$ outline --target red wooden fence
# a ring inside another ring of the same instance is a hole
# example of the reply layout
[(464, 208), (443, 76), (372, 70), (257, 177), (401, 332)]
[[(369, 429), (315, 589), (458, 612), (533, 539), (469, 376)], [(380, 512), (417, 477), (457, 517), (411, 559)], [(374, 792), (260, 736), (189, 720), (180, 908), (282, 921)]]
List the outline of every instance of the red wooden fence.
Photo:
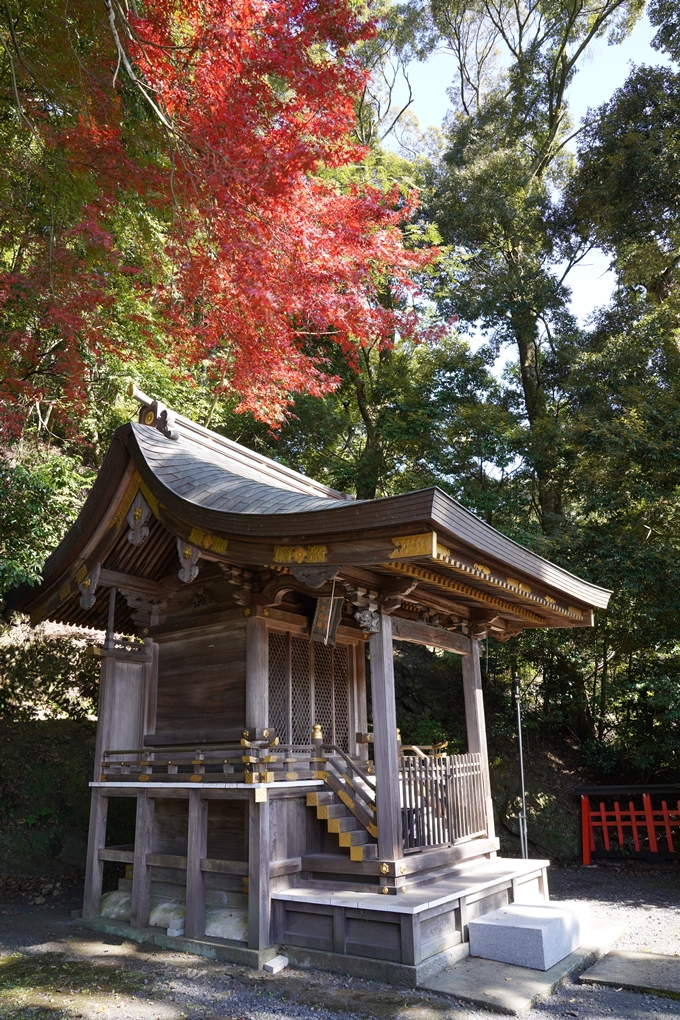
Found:
[[(583, 864), (589, 865), (593, 857), (641, 857), (652, 859), (680, 858), (680, 797), (678, 788), (661, 787), (667, 798), (656, 794), (657, 806), (653, 804), (653, 787), (642, 788), (590, 787), (575, 790), (581, 795)], [(674, 794), (669, 806), (670, 792)]]

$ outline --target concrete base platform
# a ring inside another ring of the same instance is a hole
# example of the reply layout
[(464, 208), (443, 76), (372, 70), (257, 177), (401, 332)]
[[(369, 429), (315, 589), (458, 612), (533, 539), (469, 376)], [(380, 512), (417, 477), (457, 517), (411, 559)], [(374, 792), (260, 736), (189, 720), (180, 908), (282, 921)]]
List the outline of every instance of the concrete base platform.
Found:
[(412, 965), (386, 960), (302, 948), (286, 945), (284, 951), (291, 964), (304, 969), (311, 968), (407, 988), (420, 988), (433, 975), (467, 957), (469, 950), (469, 943), (463, 943), (454, 946), (416, 965)]
[(277, 955), (278, 949), (273, 946), (261, 951), (249, 949), (246, 944), (219, 938), (188, 939), (180, 936), (169, 936), (162, 929), (151, 927), (137, 929), (122, 921), (99, 917), (91, 919), (78, 918), (75, 924), (79, 927), (117, 936), (137, 942), (155, 945), (161, 948), (197, 955), (213, 960), (261, 969), (265, 963)]
[(523, 967), (470, 957), (450, 966), (420, 983), (421, 987), (504, 1014), (520, 1016), (526, 1013), (537, 1003), (546, 998), (568, 979), (578, 974), (606, 953), (621, 932), (620, 927), (593, 922), (589, 944), (584, 945), (547, 971), (533, 970)]
[(593, 966), (580, 976), (580, 981), (589, 984), (596, 984), (641, 991), (680, 999), (680, 956), (670, 956), (621, 950), (614, 950), (606, 955)]

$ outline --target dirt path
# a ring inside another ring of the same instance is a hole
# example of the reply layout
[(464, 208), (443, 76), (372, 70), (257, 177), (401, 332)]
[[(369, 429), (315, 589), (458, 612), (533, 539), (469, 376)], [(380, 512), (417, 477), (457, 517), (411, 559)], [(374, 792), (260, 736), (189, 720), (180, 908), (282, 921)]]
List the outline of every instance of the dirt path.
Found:
[[(69, 919), (70, 902), (29, 906), (16, 901), (0, 907), (0, 1020), (225, 1020), (351, 1020), (374, 1017), (383, 1020), (487, 1020), (492, 1014), (431, 994), (398, 990), (392, 987), (313, 971), (287, 970), (275, 976), (140, 945), (78, 929)], [(595, 912), (630, 923), (629, 932), (621, 941), (622, 946), (667, 953), (680, 952), (680, 941), (669, 944), (680, 918), (680, 869), (659, 869), (658, 873), (637, 871), (622, 874), (611, 868), (586, 869), (568, 868), (551, 871), (553, 898), (589, 899)], [(582, 1020), (652, 1020), (657, 1017), (680, 1016), (680, 1002), (635, 993), (568, 984), (530, 1014), (530, 1020), (555, 1020), (559, 1017), (578, 1017)]]

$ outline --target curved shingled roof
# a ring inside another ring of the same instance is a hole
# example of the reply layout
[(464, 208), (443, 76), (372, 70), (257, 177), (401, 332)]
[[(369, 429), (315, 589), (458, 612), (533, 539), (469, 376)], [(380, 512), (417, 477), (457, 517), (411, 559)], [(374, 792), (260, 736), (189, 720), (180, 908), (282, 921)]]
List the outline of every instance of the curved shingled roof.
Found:
[[(169, 557), (175, 536), (187, 542), (197, 530), (218, 540), (209, 551), (214, 557), (220, 538), (226, 561), (238, 547), (242, 565), (253, 550), (253, 568), (277, 561), (275, 549), (298, 543), (313, 543), (329, 550), (325, 562), (383, 571), (414, 572), (413, 562), (420, 556), (420, 584), (457, 591), (460, 597), (476, 599), (469, 586), (486, 593), (478, 597), (512, 614), (512, 603), (539, 613), (547, 614), (545, 625), (534, 614), (533, 621), (545, 626), (584, 625), (591, 616), (581, 611), (607, 606), (611, 592), (577, 577), (504, 536), (436, 487), (385, 498), (361, 501), (336, 491), (182, 417), (173, 415), (171, 430), (155, 404), (143, 407), (139, 421), (118, 429), (94, 485), (77, 521), (44, 566), (44, 583), (32, 589), (25, 586), (7, 595), (7, 609), (50, 613), (58, 591), (78, 584), (94, 560), (111, 563), (116, 527), (119, 533), (135, 491), (142, 487), (153, 507), (157, 526), (164, 533)], [(431, 552), (398, 555), (392, 544), (409, 535), (426, 539), (431, 533), (435, 546)], [(161, 577), (148, 563), (125, 559), (127, 570), (149, 579)], [(570, 617), (570, 623), (558, 621), (555, 614)]]
[(168, 439), (154, 427), (133, 423), (131, 428), (137, 450), (144, 463), (155, 479), (183, 500), (210, 510), (233, 514), (288, 514), (347, 507), (348, 497), (256, 454), (187, 420), (177, 418), (180, 436), (177, 440)]

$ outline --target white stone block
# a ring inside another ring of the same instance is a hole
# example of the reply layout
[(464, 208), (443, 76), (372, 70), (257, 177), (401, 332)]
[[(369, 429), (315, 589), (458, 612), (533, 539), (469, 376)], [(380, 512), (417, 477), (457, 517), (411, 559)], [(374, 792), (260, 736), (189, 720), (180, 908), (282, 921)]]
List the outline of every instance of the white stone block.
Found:
[(208, 936), (247, 942), (248, 938), (248, 922), (247, 911), (234, 908), (210, 906), (206, 908), (205, 933)]
[(469, 921), (470, 955), (509, 964), (546, 971), (569, 955), (587, 941), (590, 925), (590, 911), (586, 904), (551, 901), (542, 903), (513, 903)]
[(168, 927), (166, 931), (167, 936), (176, 937), (184, 936), (185, 932), (185, 926), (183, 921), (179, 924), (174, 924)]
[(290, 959), (282, 955), (278, 955), (264, 964), (263, 967), (264, 971), (271, 974), (277, 974), (288, 966)]

